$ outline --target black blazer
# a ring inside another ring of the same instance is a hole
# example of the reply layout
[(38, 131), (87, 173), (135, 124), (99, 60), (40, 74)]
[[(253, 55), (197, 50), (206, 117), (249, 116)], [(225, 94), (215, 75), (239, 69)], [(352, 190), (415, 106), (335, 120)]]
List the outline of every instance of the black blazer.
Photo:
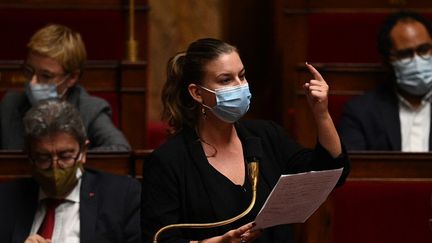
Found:
[[(234, 185), (226, 178), (215, 170), (208, 162), (197, 135), (193, 129), (185, 128), (182, 131), (153, 152), (144, 164), (143, 173), (141, 219), (143, 234), (143, 242), (151, 242), (153, 236), (158, 229), (169, 224), (178, 223), (194, 223), (213, 222), (233, 217), (243, 211), (248, 206), (251, 197), (250, 186), (247, 179), (242, 187)], [(301, 172), (313, 170), (320, 170), (344, 167), (344, 172), (340, 180), (342, 182), (348, 174), (349, 168), (349, 162), (345, 153), (335, 159), (324, 149), (319, 145), (313, 150), (305, 149), (287, 137), (283, 129), (274, 123), (265, 121), (249, 121), (236, 124), (236, 128), (243, 145), (245, 137), (252, 136), (260, 138), (263, 150), (263, 156), (259, 163), (260, 171), (256, 204), (251, 213), (244, 218), (230, 225), (209, 229), (183, 230), (171, 230), (163, 233), (159, 242), (189, 242), (189, 240), (198, 240), (224, 234), (228, 231), (254, 220), (256, 215), (279, 178), (281, 174)], [(281, 225), (265, 230), (262, 236), (254, 242), (292, 242), (292, 227), (288, 225)]]
[[(374, 90), (353, 99), (346, 104), (340, 120), (338, 123), (338, 131), (344, 144), (348, 150), (386, 150), (401, 151), (401, 126), (400, 122), (398, 100), (394, 88), (391, 84), (384, 84)], [(429, 150), (432, 150), (432, 137), (429, 133)]]
[[(113, 175), (92, 170), (86, 170), (83, 174), (80, 193), (80, 243), (108, 242), (113, 242), (141, 243), (141, 233), (139, 223), (139, 214), (140, 186), (138, 182), (134, 179), (126, 177)], [(23, 243), (29, 235), (37, 207), (38, 193), (38, 184), (32, 179), (21, 179), (16, 181), (0, 184), (0, 210), (1, 214), (0, 221), (0, 242), (5, 243)]]

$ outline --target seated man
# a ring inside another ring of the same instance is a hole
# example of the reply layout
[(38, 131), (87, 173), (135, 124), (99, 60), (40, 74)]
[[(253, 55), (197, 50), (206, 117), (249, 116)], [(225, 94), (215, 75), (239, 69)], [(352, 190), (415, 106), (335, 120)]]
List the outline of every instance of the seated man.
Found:
[(379, 51), (387, 67), (391, 68), (394, 74), (391, 82), (386, 83), (377, 89), (354, 99), (347, 104), (338, 125), (339, 133), (348, 150), (387, 150), (419, 152), (430, 151), (432, 145), (431, 126), (432, 66), (432, 27), (430, 22), (418, 14), (410, 12), (398, 12), (388, 17), (381, 28), (378, 38)]
[(83, 169), (83, 165), (86, 161), (87, 141), (84, 125), (77, 110), (68, 102), (50, 99), (43, 101), (32, 107), (24, 117), (25, 142), (33, 178), (21, 179), (7, 183), (0, 184), (0, 242), (32, 242), (47, 243), (50, 238), (54, 243), (65, 242), (118, 242), (141, 243), (140, 224), (139, 219), (140, 215), (140, 185), (136, 180), (123, 176), (117, 176), (93, 170)]
[(25, 93), (7, 92), (0, 105), (0, 149), (22, 149), (24, 145), (24, 131), (22, 119), (26, 112), (39, 101), (49, 98), (55, 98), (66, 100), (74, 105), (79, 111), (90, 141), (89, 149), (112, 151), (130, 151), (130, 146), (122, 133), (113, 124), (111, 118), (111, 109), (108, 103), (104, 100), (90, 95), (77, 83), (82, 74), (86, 57), (86, 50), (80, 34), (62, 25), (48, 25), (35, 33), (28, 44), (28, 56), (22, 69), (27, 80), (25, 86)]

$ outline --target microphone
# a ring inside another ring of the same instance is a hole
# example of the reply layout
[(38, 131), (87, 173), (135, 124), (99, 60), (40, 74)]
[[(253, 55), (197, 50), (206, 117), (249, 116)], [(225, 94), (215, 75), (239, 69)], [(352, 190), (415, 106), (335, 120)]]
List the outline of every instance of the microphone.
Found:
[(258, 164), (263, 155), (263, 152), (261, 143), (261, 139), (257, 137), (249, 137), (245, 139), (245, 152), (246, 159), (248, 166), (248, 173), (250, 181), (251, 181), (253, 196), (256, 196), (256, 192), (257, 188), (259, 172), (259, 168)]
[(163, 231), (175, 228), (208, 228), (217, 227), (229, 224), (243, 217), (249, 213), (252, 209), (255, 203), (256, 199), (259, 170), (258, 161), (262, 158), (263, 152), (261, 144), (261, 139), (257, 137), (247, 137), (244, 142), (244, 153), (246, 158), (248, 170), (248, 175), (251, 182), (252, 192), (252, 196), (251, 203), (245, 211), (238, 215), (232, 218), (217, 222), (211, 223), (191, 223), (173, 224), (165, 226), (158, 230), (155, 234), (153, 238), (153, 243), (157, 243), (159, 236)]

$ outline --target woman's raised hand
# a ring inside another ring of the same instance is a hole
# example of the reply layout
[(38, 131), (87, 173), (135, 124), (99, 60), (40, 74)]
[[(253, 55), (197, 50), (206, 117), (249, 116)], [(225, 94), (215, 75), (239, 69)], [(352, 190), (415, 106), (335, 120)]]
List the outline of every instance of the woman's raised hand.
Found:
[(313, 113), (316, 118), (324, 114), (328, 114), (328, 97), (329, 87), (324, 79), (318, 71), (310, 64), (306, 63), (306, 66), (311, 74), (313, 75), (313, 79), (303, 85), (304, 90), (305, 88), (306, 97)]

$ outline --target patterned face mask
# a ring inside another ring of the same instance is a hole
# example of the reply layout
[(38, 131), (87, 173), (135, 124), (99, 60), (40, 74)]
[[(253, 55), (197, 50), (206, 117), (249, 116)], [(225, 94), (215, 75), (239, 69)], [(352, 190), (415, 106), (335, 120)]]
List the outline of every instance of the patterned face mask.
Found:
[(64, 168), (55, 168), (43, 169), (33, 166), (32, 174), (34, 179), (36, 180), (44, 192), (48, 195), (54, 197), (63, 197), (73, 189), (77, 183), (79, 178), (77, 176), (77, 170), (83, 171), (82, 164), (76, 161), (72, 167)]

